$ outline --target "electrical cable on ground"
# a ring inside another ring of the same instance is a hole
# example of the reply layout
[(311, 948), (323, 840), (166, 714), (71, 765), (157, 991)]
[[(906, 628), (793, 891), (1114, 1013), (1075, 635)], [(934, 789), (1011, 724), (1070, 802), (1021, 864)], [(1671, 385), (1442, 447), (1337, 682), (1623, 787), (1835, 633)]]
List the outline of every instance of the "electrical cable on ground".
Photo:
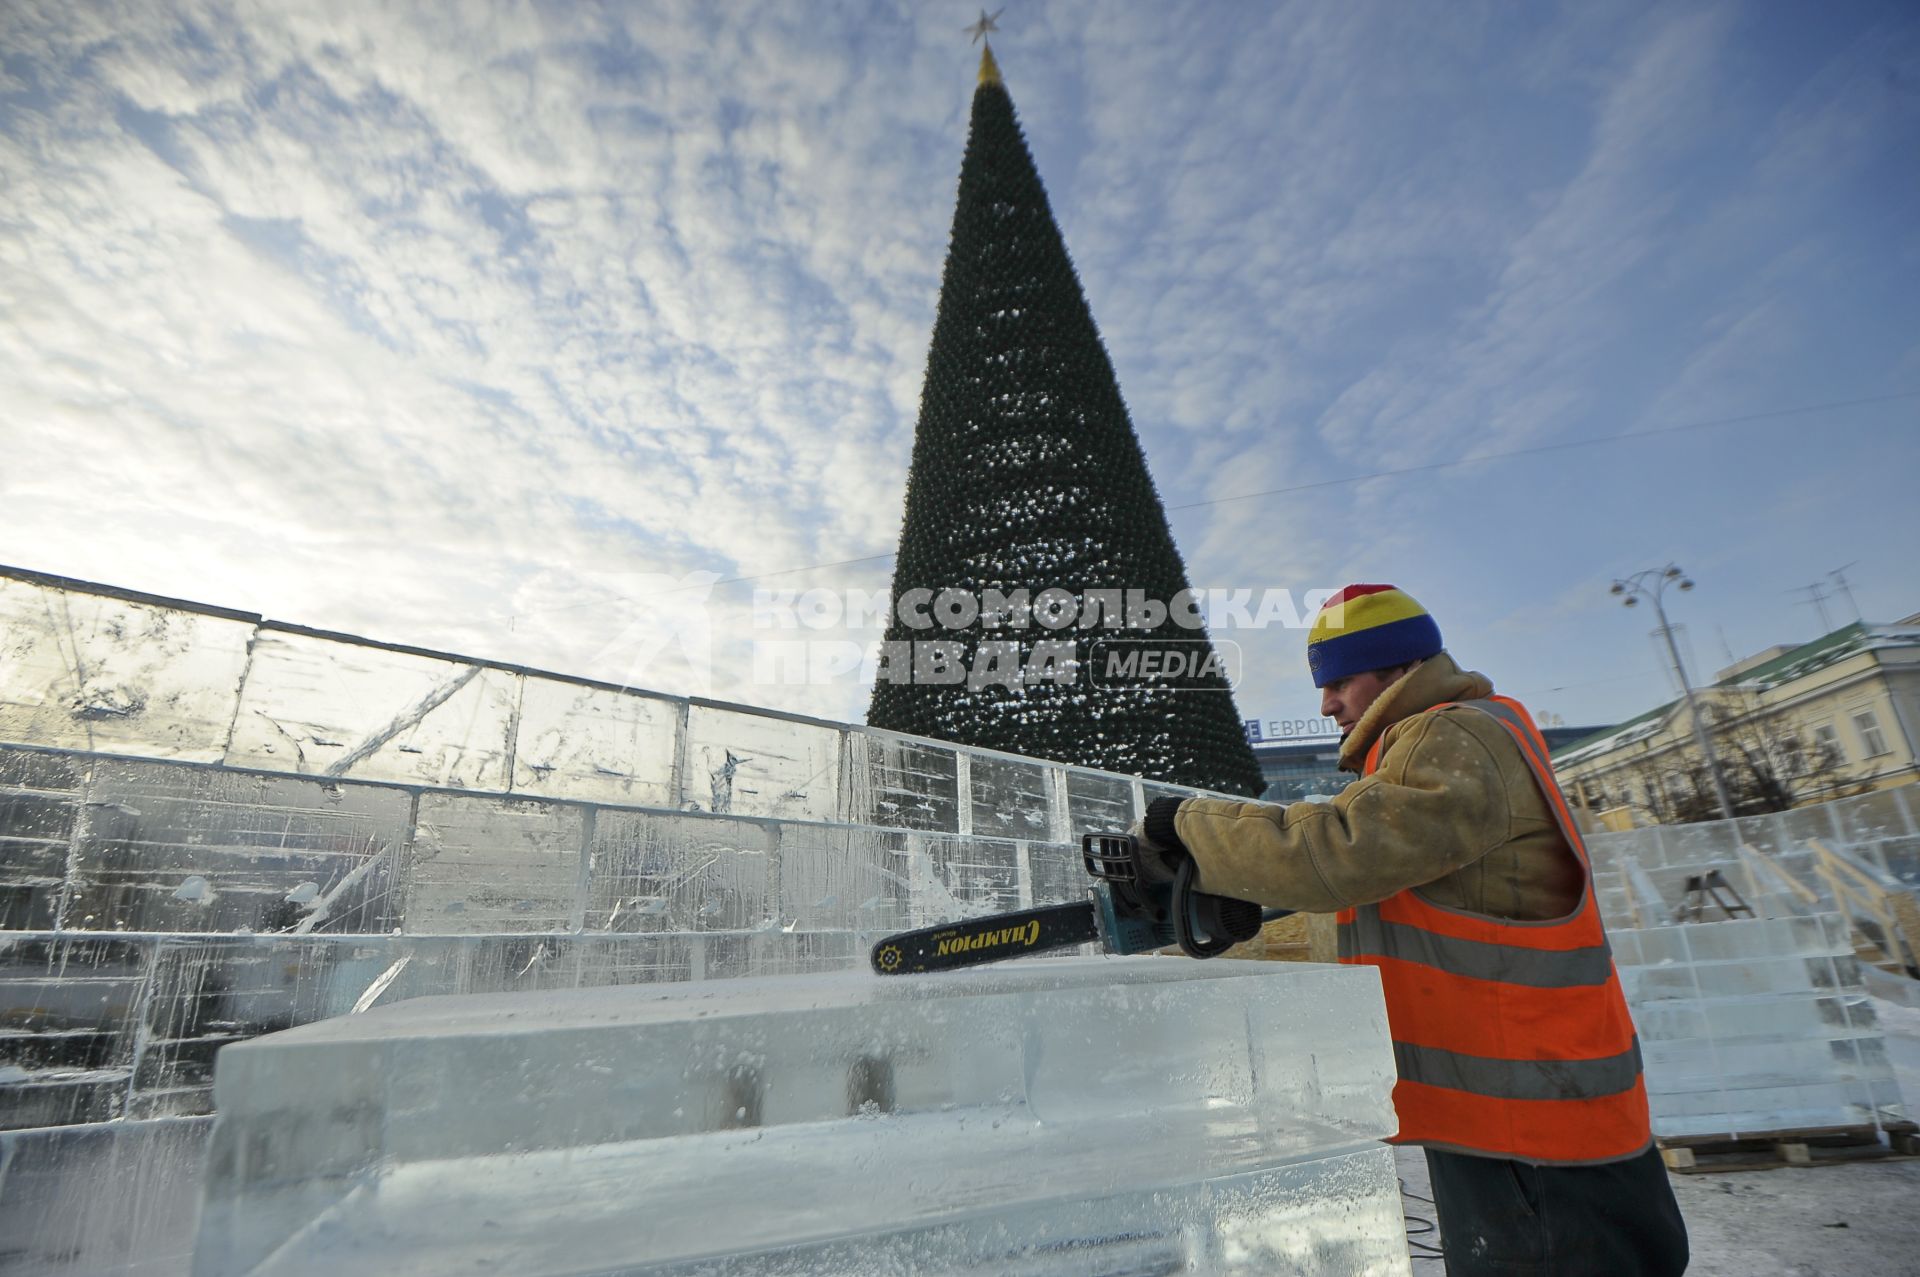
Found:
[[(1420, 1215), (1410, 1214), (1403, 1209), (1403, 1221), (1408, 1225), (1406, 1233), (1411, 1260), (1439, 1260), (1444, 1262), (1445, 1256), (1441, 1245), (1415, 1240), (1433, 1234), (1437, 1239), (1438, 1231), (1437, 1223)], [(1431, 1206), (1435, 1204), (1432, 1199), (1411, 1193), (1403, 1176), (1398, 1181), (1403, 1202), (1409, 1200), (1425, 1203)]]

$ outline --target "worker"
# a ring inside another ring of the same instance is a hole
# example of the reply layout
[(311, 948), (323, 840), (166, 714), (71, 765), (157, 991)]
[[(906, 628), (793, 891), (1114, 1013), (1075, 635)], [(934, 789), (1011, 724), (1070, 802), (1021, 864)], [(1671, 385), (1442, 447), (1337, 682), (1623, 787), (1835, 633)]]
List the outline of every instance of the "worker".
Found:
[(1408, 594), (1389, 585), (1349, 585), (1326, 602), (1309, 629), (1308, 663), (1322, 706), (1343, 731), (1340, 766), (1361, 776), (1330, 801), (1278, 805), (1217, 798), (1159, 798), (1135, 830), (1137, 873), (1164, 882), (1191, 856), (1200, 891), (1282, 909), (1337, 914), (1339, 959), (1379, 969), (1397, 1066), (1395, 1142), (1425, 1149), (1449, 1275), (1680, 1275), (1689, 1261), (1684, 1223), (1652, 1138), (1637, 1039), (1597, 909), (1588, 854), (1548, 764), (1548, 749), (1525, 708), (1449, 657), (1434, 619)]

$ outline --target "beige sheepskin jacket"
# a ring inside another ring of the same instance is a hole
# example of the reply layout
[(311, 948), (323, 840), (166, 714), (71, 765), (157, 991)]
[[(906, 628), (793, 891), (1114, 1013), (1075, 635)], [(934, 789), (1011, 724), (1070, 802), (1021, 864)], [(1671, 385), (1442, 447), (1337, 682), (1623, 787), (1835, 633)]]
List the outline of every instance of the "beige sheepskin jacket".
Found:
[(1519, 750), (1505, 728), (1485, 713), (1467, 708), (1424, 713), (1433, 706), (1487, 696), (1493, 687), (1485, 675), (1461, 670), (1444, 651), (1417, 666), (1378, 696), (1343, 743), (1340, 766), (1359, 772), (1375, 739), (1385, 738), (1379, 766), (1327, 803), (1303, 802), (1284, 806), (1226, 799), (1188, 799), (1179, 806), (1174, 829), (1197, 863), (1200, 890), (1301, 912), (1327, 912), (1378, 901), (1410, 888), (1434, 904), (1507, 919), (1546, 920), (1568, 915), (1579, 903), (1584, 876)]

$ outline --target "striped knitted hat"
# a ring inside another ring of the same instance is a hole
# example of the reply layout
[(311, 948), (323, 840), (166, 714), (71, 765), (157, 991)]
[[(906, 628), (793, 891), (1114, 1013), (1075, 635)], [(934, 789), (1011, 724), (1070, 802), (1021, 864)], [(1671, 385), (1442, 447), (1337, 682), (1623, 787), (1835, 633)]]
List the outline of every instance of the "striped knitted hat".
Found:
[(1315, 687), (1323, 687), (1340, 679), (1431, 657), (1442, 650), (1442, 639), (1435, 621), (1411, 596), (1390, 585), (1356, 584), (1345, 587), (1327, 601), (1314, 620), (1309, 633), (1308, 662)]

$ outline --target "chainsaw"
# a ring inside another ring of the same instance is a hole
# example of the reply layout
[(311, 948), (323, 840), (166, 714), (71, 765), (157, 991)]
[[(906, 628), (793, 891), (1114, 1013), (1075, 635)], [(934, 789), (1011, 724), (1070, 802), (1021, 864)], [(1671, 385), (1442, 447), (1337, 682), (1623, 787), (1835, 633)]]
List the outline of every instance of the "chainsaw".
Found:
[(1192, 857), (1182, 857), (1171, 882), (1146, 882), (1139, 875), (1129, 833), (1090, 833), (1082, 837), (1082, 864), (1094, 880), (1084, 901), (995, 914), (895, 934), (877, 942), (870, 953), (874, 971), (883, 975), (920, 973), (962, 968), (1096, 942), (1109, 954), (1135, 954), (1173, 947), (1194, 958), (1211, 958), (1255, 936), (1265, 922), (1289, 915), (1289, 910), (1264, 910), (1250, 902), (1196, 891), (1196, 868)]

